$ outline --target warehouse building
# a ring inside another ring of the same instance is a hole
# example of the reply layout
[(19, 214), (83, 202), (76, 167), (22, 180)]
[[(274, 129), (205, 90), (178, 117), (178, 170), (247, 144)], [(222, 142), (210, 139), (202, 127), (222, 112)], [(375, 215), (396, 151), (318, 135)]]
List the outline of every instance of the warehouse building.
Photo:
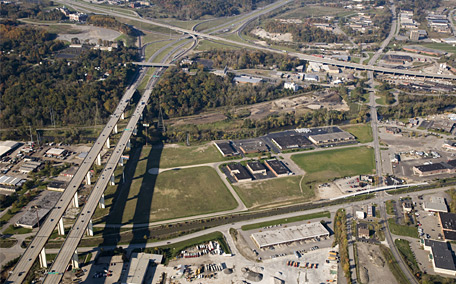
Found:
[(21, 217), (15, 224), (15, 226), (18, 226), (31, 229), (37, 225), (49, 212), (55, 205), (60, 198), (62, 193), (58, 192), (48, 191), (42, 192), (41, 199), (37, 203), (40, 208), (31, 208), (25, 212)]
[(266, 167), (273, 172), (274, 175), (278, 177), (281, 176), (285, 176), (289, 174), (289, 172), (288, 168), (284, 166), (282, 162), (275, 159), (270, 159), (272, 160), (266, 160), (265, 163)]
[(23, 173), (24, 174), (28, 174), (37, 170), (42, 164), (42, 162), (40, 161), (27, 161), (19, 168), (19, 172)]
[[(122, 284), (135, 284), (152, 283), (153, 275), (155, 271), (149, 273), (150, 269), (154, 269), (156, 266), (162, 262), (162, 255), (154, 254), (140, 253), (132, 253), (130, 264), (127, 274), (125, 282), (122, 282)], [(151, 277), (150, 279), (145, 279), (148, 272)]]
[(61, 173), (60, 175), (65, 177), (72, 178), (73, 178), (76, 173), (78, 169), (77, 167), (71, 167)]
[(227, 141), (229, 142), (214, 142), (214, 144), (219, 151), (222, 155), (224, 157), (229, 157), (240, 154), (233, 148), (231, 141)]
[(414, 166), (413, 169), (414, 174), (421, 176), (427, 176), (431, 175), (444, 174), (449, 172), (449, 169), (442, 164), (440, 163), (434, 163), (436, 164), (431, 164)]
[(55, 148), (51, 148), (46, 152), (45, 156), (50, 157), (57, 158), (61, 158), (65, 156), (68, 153), (67, 150), (63, 149)]
[(445, 198), (438, 196), (430, 196), (429, 199), (424, 202), (423, 203), (423, 209), (428, 212), (448, 212), (448, 209), (445, 200)]
[(239, 163), (234, 163), (232, 164), (228, 164), (226, 167), (228, 170), (230, 174), (237, 182), (250, 181), (252, 180), (252, 178), (248, 171)]
[(17, 188), (18, 188), (23, 185), (22, 184), (26, 182), (26, 180), (21, 178), (4, 175), (0, 176), (0, 189), (12, 192), (15, 192)]
[(357, 226), (358, 232), (358, 238), (362, 238), (369, 239), (370, 235), (370, 232), (367, 224), (363, 223), (359, 223)]
[(21, 145), (22, 144), (14, 141), (0, 141), (0, 158), (7, 155), (11, 153)]
[(337, 144), (342, 143), (352, 143), (356, 141), (355, 137), (351, 134), (347, 132), (343, 131), (341, 132), (329, 133), (317, 134), (309, 136), (309, 140), (313, 143), (317, 145)]
[(238, 142), (238, 144), (240, 151), (244, 154), (260, 153), (269, 151), (269, 149), (266, 144), (262, 141), (257, 139), (253, 139), (249, 140), (243, 140)]
[(424, 249), (430, 252), (429, 258), (432, 263), (434, 268), (434, 272), (439, 273), (450, 275), (452, 276), (456, 276), (456, 268), (453, 257), (453, 254), (447, 242), (444, 242), (426, 239), (422, 239), (421, 243)]
[(304, 135), (296, 134), (293, 134), (289, 135), (280, 136), (272, 138), (271, 137), (272, 142), (281, 150), (293, 149), (302, 148), (310, 148), (312, 144)]
[(247, 165), (247, 169), (254, 175), (259, 174), (264, 175), (268, 174), (265, 172), (267, 172), (266, 168), (261, 162), (257, 161), (252, 161), (254, 162), (248, 162)]
[(324, 238), (329, 237), (329, 233), (327, 229), (319, 222), (315, 222), (313, 223), (309, 223), (297, 226), (284, 227), (276, 230), (270, 231), (266, 231), (254, 233), (251, 236), (251, 238), (256, 245), (261, 249), (278, 245), (283, 244), (289, 244), (294, 242), (310, 240), (318, 238)]
[(443, 234), (445, 240), (447, 240), (456, 241), (456, 214), (453, 213), (439, 212), (439, 222), (441, 226), (442, 230), (442, 236)]
[(55, 180), (55, 181), (50, 182), (47, 186), (47, 190), (62, 192), (65, 190), (68, 184), (67, 182)]

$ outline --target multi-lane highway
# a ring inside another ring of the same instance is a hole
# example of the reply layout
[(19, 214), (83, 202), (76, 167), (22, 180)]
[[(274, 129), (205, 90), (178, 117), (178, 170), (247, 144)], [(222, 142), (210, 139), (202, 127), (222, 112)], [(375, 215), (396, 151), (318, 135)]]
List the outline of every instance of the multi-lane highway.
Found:
[(365, 65), (349, 62), (338, 61), (336, 60), (318, 57), (295, 52), (288, 52), (281, 50), (271, 48), (232, 40), (217, 36), (178, 27), (163, 23), (153, 20), (131, 16), (116, 12), (103, 7), (91, 5), (86, 3), (76, 2), (68, 0), (59, 0), (59, 2), (77, 7), (88, 8), (95, 10), (101, 13), (105, 13), (114, 16), (150, 24), (169, 29), (185, 34), (193, 35), (198, 37), (227, 43), (252, 49), (256, 49), (275, 53), (286, 54), (297, 57), (303, 60), (346, 68), (384, 73), (389, 74), (403, 75), (421, 77), (432, 78), (456, 80), (456, 75), (442, 74), (422, 73), (418, 71), (403, 70), (369, 65)]

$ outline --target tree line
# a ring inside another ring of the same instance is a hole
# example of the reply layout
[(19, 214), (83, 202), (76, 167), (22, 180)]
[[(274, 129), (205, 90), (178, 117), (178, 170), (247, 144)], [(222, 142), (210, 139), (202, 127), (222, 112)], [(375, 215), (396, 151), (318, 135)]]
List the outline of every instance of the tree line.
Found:
[(199, 19), (204, 16), (209, 16), (220, 17), (236, 15), (244, 12), (248, 12), (256, 9), (258, 4), (263, 3), (268, 4), (273, 2), (273, 0), (232, 0), (228, 1), (224, 0), (176, 0), (172, 1), (166, 0), (154, 0), (150, 2), (154, 4), (154, 6), (150, 8), (144, 8), (140, 10), (140, 13), (149, 17), (163, 17), (176, 18), (182, 20), (194, 20)]
[(343, 35), (339, 35), (329, 31), (324, 30), (318, 27), (312, 26), (311, 23), (299, 24), (285, 23), (274, 21), (270, 21), (265, 24), (265, 30), (272, 33), (291, 33), (293, 37), (293, 42), (322, 42), (329, 43), (342, 42), (346, 40), (346, 37)]
[(223, 68), (226, 66), (233, 69), (245, 69), (277, 66), (280, 71), (291, 71), (298, 66), (303, 65), (305, 66), (306, 62), (297, 58), (282, 54), (268, 53), (261, 51), (249, 51), (244, 49), (242, 50), (229, 51), (225, 50), (212, 50), (196, 54), (194, 59), (202, 58), (211, 60), (214, 68)]
[(97, 113), (101, 119), (106, 118), (115, 108), (136, 67), (125, 63), (135, 61), (137, 56), (136, 50), (121, 46), (111, 52), (90, 49), (82, 51), (80, 55), (73, 60), (59, 59), (55, 54), (65, 46), (62, 42), (54, 40), (55, 36), (43, 30), (13, 23), (0, 24), (0, 43), (2, 68), (0, 68), (0, 127), (7, 128), (29, 125), (40, 127), (51, 124), (53, 119), (60, 125), (85, 125), (93, 123), (93, 119)]
[(113, 29), (130, 36), (135, 36), (139, 35), (140, 32), (133, 27), (129, 25), (119, 22), (118, 20), (111, 16), (101, 15), (90, 15), (88, 18), (87, 23), (96, 26)]

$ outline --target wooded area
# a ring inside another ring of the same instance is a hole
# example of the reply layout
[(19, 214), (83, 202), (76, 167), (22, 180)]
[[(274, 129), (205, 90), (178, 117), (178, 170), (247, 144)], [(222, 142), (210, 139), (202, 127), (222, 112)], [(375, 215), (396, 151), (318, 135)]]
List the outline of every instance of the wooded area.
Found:
[(297, 24), (285, 23), (274, 21), (269, 21), (265, 26), (265, 30), (272, 33), (291, 33), (293, 37), (293, 42), (322, 42), (329, 43), (342, 42), (346, 40), (346, 38), (344, 35), (336, 34), (330, 31), (323, 30), (308, 23), (304, 24)]

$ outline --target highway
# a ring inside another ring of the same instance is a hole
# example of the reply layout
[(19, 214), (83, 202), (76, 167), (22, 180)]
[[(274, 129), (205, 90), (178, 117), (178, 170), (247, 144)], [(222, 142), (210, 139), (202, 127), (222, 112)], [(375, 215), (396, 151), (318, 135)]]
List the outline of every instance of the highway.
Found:
[[(22, 283), (27, 273), (30, 269), (47, 242), (57, 225), (72, 201), (79, 187), (86, 177), (94, 162), (104, 146), (109, 136), (113, 131), (121, 116), (124, 112), (130, 101), (136, 89), (137, 82), (127, 89), (119, 104), (90, 150), (75, 174), (62, 194), (60, 200), (56, 203), (54, 208), (50, 212), (26, 251), (22, 255), (8, 279), (7, 283)], [(138, 79), (143, 78), (145, 72), (141, 72)], [(140, 80), (135, 81), (139, 82)]]
[[(52, 272), (58, 272), (58, 274), (48, 274), (43, 283), (59, 283), (82, 238), (86, 232), (87, 228), (108, 184), (111, 180), (117, 165), (126, 147), (137, 124), (142, 117), (143, 112), (151, 95), (153, 87), (158, 82), (160, 74), (161, 76), (165, 69), (161, 68), (153, 73), (152, 78), (148, 83), (146, 90), (140, 99), (133, 113), (114, 150), (101, 173), (84, 207), (81, 211), (78, 217), (61, 248), (50, 270)], [(176, 51), (182, 48), (190, 42), (185, 41), (174, 48), (161, 60), (165, 63)], [(162, 53), (165, 49), (182, 40), (181, 38), (161, 48), (161, 49), (154, 54), (156, 56)], [(192, 49), (196, 44), (185, 50), (186, 51)], [(181, 52), (176, 56), (181, 56), (185, 54)]]
[(105, 13), (110, 15), (145, 23), (151, 24), (173, 30), (185, 34), (193, 35), (198, 37), (227, 43), (252, 49), (256, 49), (274, 53), (285, 54), (300, 58), (300, 59), (345, 68), (377, 72), (388, 74), (414, 76), (419, 77), (456, 80), (456, 75), (423, 73), (416, 71), (403, 70), (369, 65), (365, 65), (349, 62), (340, 61), (294, 52), (287, 52), (283, 50), (274, 49), (269, 47), (260, 46), (242, 42), (231, 40), (221, 37), (178, 27), (148, 19), (130, 16), (107, 9), (106, 8), (78, 2), (76, 3), (69, 0), (59, 0), (58, 2), (68, 5), (72, 5), (76, 7), (89, 8), (97, 11), (101, 13)]

